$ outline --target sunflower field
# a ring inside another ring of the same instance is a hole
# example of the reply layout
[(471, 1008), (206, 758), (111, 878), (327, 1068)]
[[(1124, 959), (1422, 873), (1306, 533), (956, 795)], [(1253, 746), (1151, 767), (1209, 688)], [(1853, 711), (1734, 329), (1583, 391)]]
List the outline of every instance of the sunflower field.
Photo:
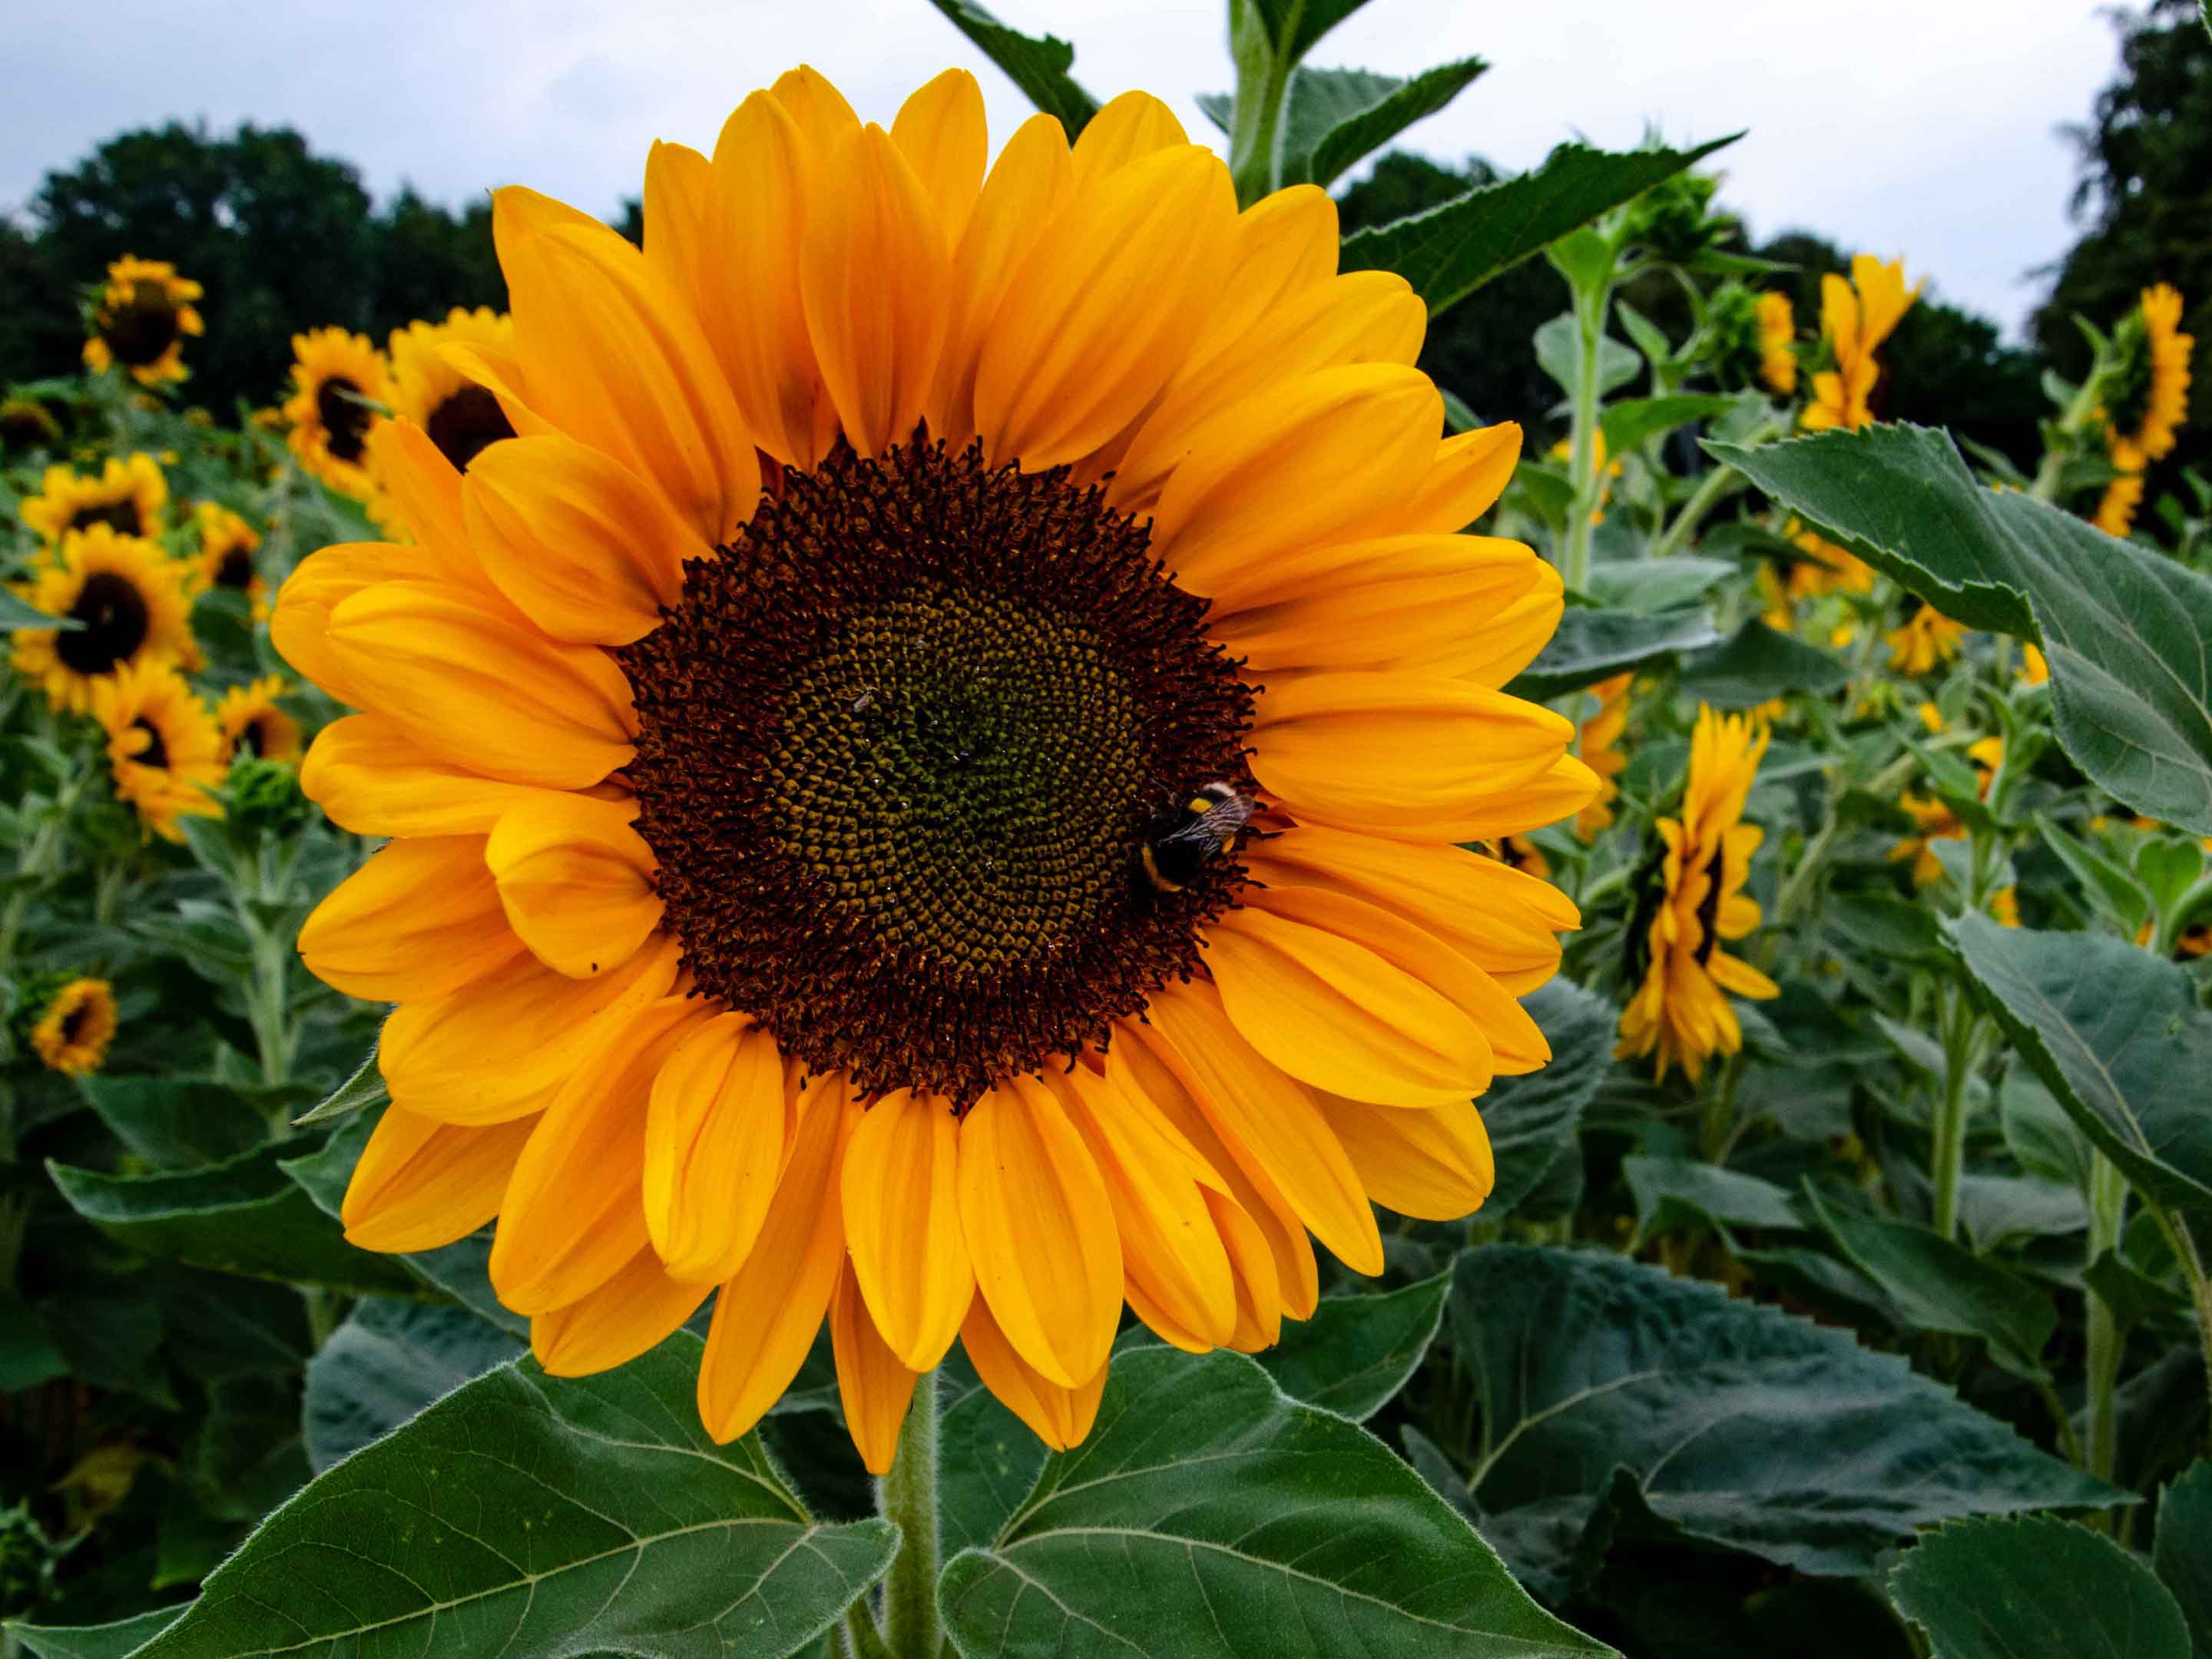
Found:
[[(1582, 1655), (2204, 1659), (2212, 1629), (2212, 488), (2185, 459), (2193, 338), (2162, 272), (2086, 331), (2087, 374), (2045, 375), (2033, 457), (1885, 416), (1892, 348), (1929, 273), (1863, 252), (1807, 307), (1736, 235), (1703, 147), (1559, 148), (1540, 167), (1345, 234), (1332, 185), (1485, 70), (1470, 58), (1405, 79), (1305, 62), (1358, 0), (1231, 0), (1236, 84), (1195, 135), (1153, 96), (1091, 97), (1065, 43), (939, 0), (949, 52), (1011, 76), (1038, 113), (993, 134), (970, 69), (950, 68), (874, 123), (805, 66), (644, 158), (636, 238), (519, 185), (490, 208), (508, 310), (455, 306), (375, 339), (339, 322), (301, 332), (263, 407), (199, 408), (190, 377), (217, 295), (154, 246), (82, 273), (82, 353), (1, 404), (0, 1605), (8, 1652), (53, 1659), (619, 1655), (664, 1659)], [(1548, 281), (1558, 313), (1534, 335), (1549, 406), (1486, 410), (1420, 366), (1432, 324), (1510, 273)]]

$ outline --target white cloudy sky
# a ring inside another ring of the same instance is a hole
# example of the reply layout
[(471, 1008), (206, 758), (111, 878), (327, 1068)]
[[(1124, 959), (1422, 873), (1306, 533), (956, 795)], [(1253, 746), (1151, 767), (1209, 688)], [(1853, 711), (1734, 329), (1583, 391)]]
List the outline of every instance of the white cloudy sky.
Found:
[[(1405, 142), (1443, 158), (1477, 153), (1517, 169), (1571, 135), (1613, 147), (1634, 144), (1648, 123), (1677, 141), (1749, 130), (1723, 156), (1729, 198), (1760, 234), (1802, 224), (1931, 273), (1944, 295), (2014, 325), (2038, 297), (2030, 271), (2066, 247), (2072, 155), (2055, 127), (2082, 118), (2115, 62), (2112, 31), (2089, 0), (1375, 0), (1318, 48), (1312, 61), (1403, 73), (1472, 53), (1494, 65), (1451, 109), (1411, 131)], [(404, 182), (445, 201), (520, 180), (604, 214), (637, 188), (645, 146), (656, 136), (707, 145), (743, 92), (804, 59), (836, 78), (864, 116), (888, 121), (904, 91), (951, 63), (978, 70), (1000, 133), (1025, 112), (1020, 95), (922, 0), (104, 0), (90, 28), (82, 5), (11, 0), (0, 4), (0, 52), (10, 91), (0, 106), (0, 208), (23, 203), (43, 175), (115, 131), (171, 117), (295, 125), (318, 149), (352, 160), (380, 197)], [(1078, 77), (1100, 96), (1141, 86), (1173, 101), (1195, 137), (1207, 131), (1189, 96), (1230, 82), (1218, 0), (991, 0), (1006, 21), (1075, 40)]]

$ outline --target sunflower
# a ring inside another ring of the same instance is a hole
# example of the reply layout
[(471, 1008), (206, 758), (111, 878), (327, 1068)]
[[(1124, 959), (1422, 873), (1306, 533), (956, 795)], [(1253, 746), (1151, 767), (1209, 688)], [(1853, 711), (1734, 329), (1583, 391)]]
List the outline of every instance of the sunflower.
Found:
[(1889, 649), (1888, 666), (1910, 676), (1925, 675), (1956, 657), (1967, 629), (1923, 601), (1902, 624), (1883, 636)]
[[(1899, 797), (1898, 806), (1914, 821), (1916, 833), (1894, 842), (1887, 855), (1892, 861), (1913, 860), (1912, 879), (1916, 887), (1930, 885), (1942, 876), (1943, 867), (1933, 848), (1935, 842), (1965, 838), (1967, 830), (1954, 808), (1942, 799), (1917, 796), (1909, 793)], [(2002, 738), (1992, 735), (1978, 740), (1966, 752), (1977, 769), (1979, 795), (1985, 798), (2003, 756)]]
[(117, 1030), (117, 1008), (110, 983), (94, 978), (56, 976), (61, 979), (39, 1007), (27, 1035), (33, 1048), (46, 1068), (74, 1077), (97, 1072)]
[(193, 303), (204, 295), (200, 283), (178, 276), (173, 264), (126, 256), (109, 264), (106, 285), (93, 310), (90, 335), (82, 346), (82, 362), (96, 374), (119, 363), (142, 385), (149, 387), (187, 379), (189, 373), (182, 362), (182, 339), (204, 333), (204, 323)]
[(1619, 797), (1618, 777), (1626, 765), (1626, 757), (1619, 745), (1626, 724), (1628, 696), (1633, 673), (1621, 672), (1588, 688), (1598, 702), (1598, 708), (1579, 728), (1577, 744), (1578, 754), (1599, 780), (1598, 793), (1577, 816), (1576, 828), (1580, 838), (1587, 842), (1614, 820), (1610, 804)]
[(24, 498), (19, 509), (21, 521), (46, 544), (57, 543), (67, 532), (105, 525), (125, 537), (158, 538), (164, 530), (169, 491), (160, 465), (153, 455), (139, 451), (126, 458), (108, 457), (98, 476), (84, 475), (63, 464), (50, 465), (44, 473), (40, 494)]
[(1760, 376), (1770, 389), (1785, 397), (1795, 393), (1798, 374), (1795, 347), (1796, 328), (1794, 308), (1788, 294), (1771, 290), (1758, 295), (1757, 308), (1761, 356)]
[(228, 690), (215, 712), (221, 734), (222, 752), (227, 760), (241, 753), (274, 761), (295, 761), (303, 752), (300, 724), (280, 707), (276, 700), (288, 688), (282, 676), (272, 676)]
[(2145, 490), (2145, 479), (2140, 471), (2120, 471), (2115, 474), (2108, 484), (2091, 520), (2096, 527), (2114, 538), (2124, 539), (2130, 535)]
[(2168, 283), (2160, 283), (2141, 293), (2139, 306), (2116, 329), (2112, 343), (2116, 363), (2105, 401), (2107, 445), (2114, 464), (2123, 473), (2139, 473), (2172, 452), (2186, 416), (2192, 337), (2179, 331), (2184, 307), (2181, 294)]
[(367, 337), (334, 326), (294, 336), (293, 394), (283, 406), (289, 444), (302, 468), (340, 493), (360, 501), (368, 500), (374, 487), (367, 467), (369, 438), (383, 424), (392, 396), (386, 361)]
[(184, 816), (221, 816), (221, 808), (208, 793), (222, 785), (225, 769), (222, 738), (211, 713), (172, 664), (154, 661), (126, 666), (94, 685), (92, 713), (108, 735), (107, 748), (117, 798), (134, 805), (144, 830), (173, 842), (183, 840), (177, 821)]
[(13, 664), (18, 672), (41, 684), (52, 707), (64, 713), (88, 713), (96, 685), (124, 667), (146, 662), (179, 660), (191, 647), (182, 568), (151, 540), (121, 535), (103, 523), (65, 533), (52, 557), (20, 592), (20, 597), (42, 612), (81, 624), (74, 629), (24, 629), (15, 631)]
[(354, 1174), (343, 1215), (356, 1244), (415, 1251), (497, 1221), (490, 1276), (554, 1373), (602, 1370), (659, 1343), (720, 1286), (698, 1390), (707, 1431), (736, 1437), (775, 1402), (829, 1321), (852, 1432), (870, 1468), (889, 1466), (913, 1382), (958, 1340), (997, 1396), (1055, 1447), (1087, 1433), (1123, 1305), (1180, 1347), (1261, 1349), (1316, 1304), (1316, 1237), (1362, 1273), (1383, 1262), (1370, 1199), (1421, 1217), (1465, 1214), (1489, 1189), (1491, 1158), (1472, 1095), (1548, 1057), (1517, 998), (1552, 975), (1575, 908), (1548, 885), (1456, 846), (1571, 817), (1596, 789), (1565, 720), (1498, 690), (1542, 647), (1563, 604), (1558, 575), (1519, 544), (1455, 534), (1497, 500), (1518, 453), (1511, 426), (1443, 438), (1440, 395), (1415, 368), (1424, 308), (1396, 276), (1337, 273), (1334, 204), (1300, 185), (1237, 212), (1228, 171), (1149, 96), (1116, 99), (1069, 146), (1050, 116), (1024, 124), (988, 171), (979, 88), (954, 70), (916, 93), (886, 133), (806, 69), (747, 99), (709, 156), (659, 143), (645, 176), (646, 254), (586, 216), (520, 188), (495, 198), (495, 239), (513, 300), (514, 346), (445, 349), (526, 434), (485, 449), (463, 477), (413, 422), (380, 434), (378, 466), (417, 542), (313, 554), (280, 592), (273, 636), (300, 672), (360, 709), (316, 738), (301, 781), (342, 826), (393, 839), (314, 913), (300, 939), (307, 964), (342, 991), (398, 1004), (379, 1048), (393, 1099)]
[(1902, 260), (1886, 264), (1866, 253), (1854, 257), (1850, 281), (1831, 272), (1822, 278), (1822, 331), (1832, 366), (1813, 375), (1814, 396), (1801, 415), (1800, 425), (1806, 430), (1862, 428), (1873, 421), (1869, 400), (1881, 371), (1874, 356), (1917, 298), (1920, 286), (1905, 289)]
[(2019, 928), (2021, 924), (2016, 887), (2008, 884), (1991, 891), (1988, 907), (1990, 915), (2002, 926), (2010, 928)]
[(0, 400), (0, 453), (13, 453), (58, 448), (64, 440), (62, 427), (52, 410), (36, 398), (25, 396), (10, 396)]
[(442, 324), (416, 321), (389, 336), (393, 413), (422, 427), (442, 455), (461, 472), (489, 444), (516, 434), (503, 409), (492, 392), (468, 379), (441, 353), (449, 344), (480, 347), (501, 353), (512, 350), (513, 328), (510, 319), (483, 307), (472, 310), (454, 307)]
[(1694, 1084), (1711, 1055), (1737, 1053), (1741, 1044), (1741, 1024), (1725, 994), (1765, 999), (1778, 995), (1778, 988), (1761, 972), (1719, 949), (1720, 944), (1747, 937), (1761, 919), (1759, 903), (1742, 894), (1752, 855), (1764, 837), (1761, 827), (1741, 822), (1742, 811), (1768, 739), (1764, 726), (1744, 715), (1721, 716), (1701, 704), (1693, 737), (1680, 818), (1662, 817), (1656, 825), (1661, 841), (1644, 878), (1638, 909), (1627, 929), (1626, 978), (1637, 986), (1623, 1014), (1616, 1058), (1655, 1056), (1657, 1078), (1678, 1065)]
[(267, 615), (269, 588), (256, 565), (255, 556), (261, 544), (260, 535), (244, 517), (213, 501), (201, 501), (194, 507), (195, 523), (199, 537), (199, 552), (191, 562), (198, 591), (228, 589), (246, 593), (256, 621)]

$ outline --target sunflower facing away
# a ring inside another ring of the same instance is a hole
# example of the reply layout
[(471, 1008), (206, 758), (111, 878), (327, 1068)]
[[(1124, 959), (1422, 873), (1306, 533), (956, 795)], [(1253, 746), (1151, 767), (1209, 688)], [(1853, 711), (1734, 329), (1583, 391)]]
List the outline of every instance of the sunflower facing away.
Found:
[(276, 702), (288, 688), (282, 676), (272, 676), (228, 690), (216, 709), (216, 720), (222, 736), (222, 752), (226, 760), (240, 754), (273, 761), (295, 761), (303, 752), (300, 724)]
[(169, 489), (156, 458), (140, 451), (125, 458), (110, 456), (98, 475), (80, 474), (66, 465), (56, 464), (45, 470), (39, 494), (24, 498), (19, 509), (22, 523), (47, 544), (57, 542), (69, 532), (104, 525), (127, 537), (158, 538), (164, 530)]
[(2115, 466), (2124, 473), (2139, 473), (2172, 452), (2186, 416), (2193, 337), (2179, 331), (2184, 307), (2181, 294), (2169, 284), (2160, 283), (2142, 291), (2139, 305), (2116, 329), (2113, 344), (2118, 361), (2117, 380), (2106, 396), (2107, 446)]
[(1850, 281), (1831, 272), (1822, 278), (1822, 330), (1832, 366), (1813, 375), (1813, 398), (1800, 416), (1803, 429), (1859, 428), (1873, 422), (1870, 398), (1881, 372), (1875, 355), (1917, 297), (1919, 285), (1905, 289), (1902, 260), (1885, 264), (1868, 253), (1854, 257)]
[(109, 265), (106, 287), (93, 310), (90, 336), (84, 343), (82, 360), (95, 374), (119, 364), (142, 385), (150, 387), (185, 380), (190, 374), (182, 362), (182, 340), (204, 333), (204, 323), (193, 303), (204, 296), (201, 283), (179, 276), (173, 264), (125, 256)]
[(246, 594), (257, 621), (266, 615), (269, 586), (258, 570), (255, 556), (261, 544), (261, 536), (243, 516), (215, 502), (204, 501), (194, 507), (194, 521), (199, 540), (199, 550), (192, 562), (198, 591), (228, 589)]
[(2140, 471), (2120, 471), (2110, 480), (2091, 519), (2095, 526), (2113, 537), (2124, 539), (2130, 536), (2145, 491), (2145, 479)]
[(828, 1319), (850, 1430), (870, 1468), (888, 1467), (915, 1380), (959, 1340), (998, 1397), (1056, 1447), (1087, 1432), (1123, 1306), (1180, 1347), (1261, 1349), (1316, 1304), (1315, 1237), (1360, 1273), (1382, 1264), (1370, 1198), (1414, 1216), (1463, 1215), (1486, 1195), (1492, 1163), (1474, 1094), (1548, 1057), (1517, 998), (1552, 975), (1575, 909), (1547, 884), (1455, 845), (1570, 817), (1595, 791), (1565, 720), (1498, 690), (1553, 631), (1561, 585), (1525, 546), (1460, 534), (1508, 481), (1520, 434), (1503, 426), (1443, 440), (1439, 394), (1413, 364), (1425, 318), (1396, 276), (1336, 273), (1336, 209), (1310, 186), (1237, 210), (1227, 169), (1148, 96), (1115, 100), (1070, 148), (1050, 116), (1022, 125), (989, 169), (979, 88), (957, 70), (917, 92), (886, 133), (803, 68), (743, 103), (710, 156), (663, 143), (647, 163), (645, 255), (593, 219), (520, 188), (495, 198), (495, 238), (513, 301), (513, 347), (447, 346), (447, 361), (496, 395), (516, 431), (458, 472), (419, 426), (394, 421), (376, 458), (416, 544), (335, 547), (309, 557), (279, 594), (274, 637), (300, 672), (361, 709), (319, 734), (302, 782), (340, 824), (393, 840), (319, 908), (300, 939), (307, 965), (340, 990), (398, 1004), (379, 1049), (393, 1099), (354, 1175), (343, 1215), (356, 1243), (415, 1251), (497, 1221), (490, 1275), (556, 1374), (613, 1367), (656, 1344), (717, 1292), (698, 1404), (716, 1437), (744, 1433), (781, 1394)]
[(1587, 842), (1614, 820), (1610, 804), (1619, 796), (1618, 776), (1625, 769), (1627, 757), (1619, 744), (1626, 725), (1629, 693), (1633, 674), (1625, 672), (1589, 687), (1589, 692), (1598, 700), (1598, 709), (1578, 729), (1577, 749), (1581, 758), (1598, 778), (1598, 792), (1577, 817), (1577, 833)]
[(1778, 996), (1779, 989), (1765, 975), (1718, 947), (1747, 936), (1760, 921), (1760, 906), (1743, 893), (1752, 855), (1764, 838), (1762, 827), (1741, 822), (1743, 808), (1768, 739), (1766, 731), (1747, 715), (1720, 716), (1701, 705), (1695, 728), (1680, 817), (1657, 820), (1661, 845), (1646, 874), (1627, 935), (1626, 979), (1637, 987), (1623, 1014), (1616, 1058), (1655, 1057), (1658, 1079), (1678, 1065), (1694, 1084), (1711, 1055), (1736, 1054), (1741, 1045), (1741, 1024), (1727, 994), (1762, 999)]
[(117, 1030), (118, 1014), (112, 988), (106, 981), (79, 977), (62, 979), (36, 1016), (28, 1033), (31, 1046), (46, 1068), (72, 1076), (86, 1075), (99, 1070)]
[(181, 674), (167, 661), (130, 665), (94, 685), (92, 714), (106, 732), (116, 797), (133, 805), (145, 831), (174, 842), (183, 840), (177, 822), (185, 816), (220, 816), (221, 807), (207, 793), (221, 786), (225, 773), (224, 744), (214, 716)]
[(1909, 677), (1924, 675), (1956, 658), (1967, 629), (1965, 626), (1944, 616), (1933, 606), (1921, 601), (1900, 626), (1883, 636), (1889, 651), (1888, 666)]
[(368, 440), (386, 419), (380, 410), (390, 405), (392, 393), (386, 362), (368, 337), (335, 326), (294, 336), (293, 394), (282, 407), (289, 446), (302, 469), (343, 495), (366, 501), (374, 488), (367, 465)]
[(1788, 295), (1777, 291), (1759, 294), (1757, 306), (1761, 355), (1761, 378), (1770, 389), (1785, 397), (1796, 392), (1798, 374), (1795, 348), (1796, 325), (1793, 304)]
[(23, 629), (14, 633), (13, 665), (20, 674), (41, 684), (52, 706), (61, 713), (89, 713), (94, 690), (107, 677), (137, 663), (178, 660), (191, 648), (183, 568), (153, 541), (119, 534), (104, 523), (88, 530), (70, 532), (18, 595), (39, 611), (79, 624), (71, 629)]

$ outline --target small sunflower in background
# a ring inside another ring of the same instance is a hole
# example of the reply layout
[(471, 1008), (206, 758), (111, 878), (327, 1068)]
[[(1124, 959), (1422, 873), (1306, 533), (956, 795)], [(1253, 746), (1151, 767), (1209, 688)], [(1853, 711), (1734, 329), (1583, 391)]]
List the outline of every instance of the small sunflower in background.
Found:
[(194, 522), (199, 538), (199, 550), (191, 562), (197, 591), (230, 590), (246, 594), (254, 620), (266, 618), (270, 591), (254, 558), (262, 541), (259, 532), (241, 515), (213, 501), (201, 501), (194, 507)]
[(193, 303), (204, 296), (200, 283), (179, 276), (172, 264), (125, 256), (109, 265), (106, 283), (92, 310), (90, 334), (82, 349), (82, 362), (96, 374), (118, 365), (147, 388), (185, 380), (189, 374), (182, 361), (182, 341), (204, 333), (204, 323)]
[(1626, 979), (1637, 986), (1623, 1013), (1616, 1058), (1654, 1057), (1659, 1079), (1678, 1066), (1694, 1084), (1709, 1058), (1740, 1050), (1742, 1030), (1728, 994), (1766, 1000), (1780, 994), (1768, 976), (1718, 947), (1748, 936), (1761, 919), (1759, 903), (1743, 894), (1752, 856), (1764, 838), (1761, 826), (1741, 822), (1743, 809), (1768, 740), (1766, 731), (1747, 715), (1721, 716), (1701, 704), (1695, 727), (1680, 817), (1659, 819), (1660, 848), (1648, 867), (1627, 933)]
[(271, 676), (228, 690), (215, 711), (226, 761), (240, 754), (272, 761), (297, 761), (302, 751), (302, 734), (298, 722), (281, 708), (277, 700), (288, 689), (288, 683), (280, 676)]
[(78, 623), (70, 629), (23, 629), (14, 631), (13, 665), (21, 675), (40, 684), (55, 710), (79, 714), (91, 711), (95, 689), (115, 673), (145, 663), (182, 661), (192, 650), (185, 582), (188, 572), (150, 539), (121, 535), (104, 524), (66, 533), (52, 557), (17, 593), (38, 611)]
[(1888, 666), (1907, 676), (1923, 676), (1956, 658), (1967, 629), (1923, 600), (1900, 626), (1883, 635), (1889, 652)]
[(213, 714), (177, 669), (165, 661), (131, 665), (94, 684), (92, 713), (106, 733), (115, 796), (133, 806), (145, 831), (173, 842), (183, 840), (178, 820), (187, 816), (220, 816), (222, 809), (209, 792), (221, 787), (226, 768), (222, 738)]
[(2044, 652), (2034, 643), (2023, 641), (2021, 659), (2015, 670), (2016, 678), (2025, 684), (2034, 686), (2047, 684), (2049, 678), (2049, 665)]
[(48, 1069), (70, 1076), (83, 1076), (99, 1070), (118, 1028), (118, 1012), (112, 989), (106, 981), (64, 973), (42, 975), (29, 981), (24, 987), (19, 1018), (29, 1046)]
[(2116, 538), (2126, 539), (2130, 535), (2145, 492), (2145, 479), (2140, 471), (2120, 471), (2110, 480), (2091, 519), (2096, 527)]
[(40, 492), (23, 500), (19, 509), (22, 522), (48, 544), (58, 542), (67, 532), (105, 526), (125, 537), (156, 538), (165, 531), (169, 494), (162, 467), (153, 455), (138, 451), (126, 457), (109, 457), (98, 474), (83, 474), (62, 463), (48, 466), (42, 477)]
[(1599, 780), (1598, 793), (1577, 817), (1577, 833), (1583, 841), (1589, 841), (1614, 820), (1611, 805), (1619, 796), (1618, 775), (1626, 769), (1627, 757), (1619, 744), (1626, 727), (1632, 672), (1621, 672), (1588, 688), (1598, 702), (1598, 710), (1578, 728), (1577, 753)]
[(2193, 337), (2179, 331), (2184, 297), (2170, 284), (2160, 283), (2142, 292), (2138, 306), (2116, 328), (2111, 346), (2113, 358), (2103, 396), (2107, 447), (2114, 465), (2124, 473), (2139, 473), (2172, 452), (2187, 415)]
[(35, 397), (16, 395), (0, 399), (0, 453), (19, 456), (33, 452), (58, 450), (64, 443), (64, 429), (53, 412)]
[(1795, 394), (1798, 376), (1794, 307), (1788, 295), (1777, 291), (1766, 291), (1757, 295), (1757, 311), (1760, 353), (1760, 377), (1771, 390), (1785, 397)]
[(386, 362), (368, 337), (333, 326), (294, 336), (293, 393), (283, 407), (289, 447), (303, 469), (343, 495), (366, 502), (374, 488), (367, 465), (369, 438), (383, 423), (392, 396)]
[(441, 324), (418, 321), (390, 334), (392, 406), (394, 415), (419, 425), (454, 470), (465, 472), (483, 448), (516, 434), (495, 394), (467, 378), (442, 355), (447, 345), (464, 345), (504, 357), (513, 350), (514, 330), (510, 318), (483, 307), (471, 310), (456, 307)]
[[(1936, 842), (1965, 838), (1967, 830), (1954, 809), (1943, 799), (1907, 793), (1899, 797), (1897, 805), (1914, 821), (1915, 832), (1893, 844), (1887, 855), (1892, 862), (1912, 861), (1911, 878), (1916, 887), (1930, 885), (1942, 877), (1943, 866), (1933, 847)], [(1985, 798), (2004, 756), (2003, 739), (1994, 735), (1978, 739), (1966, 752), (1978, 771), (1978, 794)]]
[(1831, 367), (1813, 374), (1813, 397), (1801, 414), (1800, 426), (1806, 430), (1856, 429), (1872, 422), (1871, 397), (1881, 372), (1875, 354), (1916, 300), (1920, 286), (1906, 289), (1902, 260), (1885, 263), (1867, 253), (1854, 257), (1850, 281), (1832, 272), (1823, 276), (1822, 334)]

